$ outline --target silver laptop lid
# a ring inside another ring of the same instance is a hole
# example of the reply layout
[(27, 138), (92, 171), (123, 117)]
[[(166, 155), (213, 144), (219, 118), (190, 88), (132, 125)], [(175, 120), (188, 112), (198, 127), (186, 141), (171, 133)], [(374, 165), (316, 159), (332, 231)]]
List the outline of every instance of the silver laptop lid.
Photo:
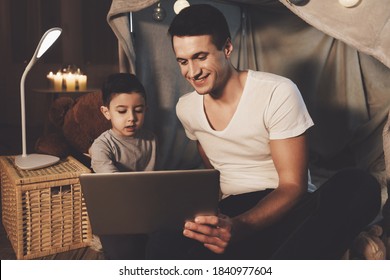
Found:
[(81, 188), (85, 199), (93, 233), (98, 235), (109, 234), (120, 234), (149, 233), (163, 229), (182, 229), (185, 221), (199, 214), (206, 215), (216, 214), (219, 197), (219, 171), (210, 169), (196, 170), (154, 171), (109, 173), (93, 173), (80, 175)]

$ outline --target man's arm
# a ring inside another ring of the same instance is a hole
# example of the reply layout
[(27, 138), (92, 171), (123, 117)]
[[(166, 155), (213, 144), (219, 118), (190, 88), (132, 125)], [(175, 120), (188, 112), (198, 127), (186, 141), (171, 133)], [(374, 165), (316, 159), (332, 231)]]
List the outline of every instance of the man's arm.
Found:
[(308, 175), (307, 168), (308, 170), (307, 142), (306, 135), (299, 135), (301, 136), (280, 140), (271, 140), (270, 143), (272, 157), (279, 177), (279, 186), (272, 192), (259, 202), (255, 207), (233, 219), (239, 224), (254, 230), (260, 230), (274, 223), (287, 213), (298, 201), (307, 190)]
[(225, 216), (200, 216), (196, 217), (195, 222), (186, 222), (183, 234), (188, 237), (204, 243), (207, 248), (217, 253), (223, 253), (226, 247), (230, 242), (242, 239), (249, 234), (255, 231), (261, 230), (271, 225), (277, 221), (290, 210), (307, 190), (307, 174), (308, 160), (307, 143), (306, 134), (295, 137), (281, 140), (270, 140), (271, 153), (279, 178), (279, 186), (271, 193), (263, 199), (254, 207), (248, 211), (238, 216), (231, 219)]

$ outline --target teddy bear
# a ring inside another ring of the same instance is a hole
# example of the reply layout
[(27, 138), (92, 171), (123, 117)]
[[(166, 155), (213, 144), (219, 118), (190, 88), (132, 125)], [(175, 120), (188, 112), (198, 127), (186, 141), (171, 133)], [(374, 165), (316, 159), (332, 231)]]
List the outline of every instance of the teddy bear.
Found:
[(103, 132), (111, 127), (110, 121), (106, 119), (100, 111), (100, 107), (103, 105), (101, 93), (100, 91), (85, 93), (76, 99), (66, 96), (61, 96), (54, 100), (49, 109), (48, 118), (49, 125), (46, 133), (37, 140), (35, 146), (36, 152), (46, 154), (57, 156), (63, 158), (69, 155), (74, 155), (77, 159), (80, 155), (87, 154), (90, 147), (94, 140)]
[(386, 233), (385, 235), (383, 229), (379, 224), (374, 224), (365, 231), (361, 232), (355, 239), (352, 246), (352, 253), (356, 258), (370, 260), (386, 260), (386, 253), (388, 245), (388, 239)]
[[(36, 152), (57, 156), (61, 158), (72, 155), (84, 164), (90, 166), (90, 159), (88, 156), (88, 150), (95, 139), (103, 132), (111, 128), (111, 123), (101, 113), (100, 108), (103, 104), (101, 91), (84, 94), (75, 100), (68, 96), (63, 96), (54, 100), (49, 109), (48, 116), (48, 131), (36, 141), (35, 148)], [(99, 237), (93, 234), (90, 248), (95, 251), (102, 252), (102, 246)]]

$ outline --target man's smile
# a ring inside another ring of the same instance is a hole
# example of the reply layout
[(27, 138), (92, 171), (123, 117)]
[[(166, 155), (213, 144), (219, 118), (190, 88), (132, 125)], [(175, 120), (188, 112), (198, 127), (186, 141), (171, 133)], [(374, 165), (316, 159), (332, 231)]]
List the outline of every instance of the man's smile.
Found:
[(199, 78), (192, 78), (190, 79), (193, 84), (198, 85), (198, 84), (200, 85), (204, 84), (207, 79), (208, 78), (210, 74), (208, 74), (204, 76)]

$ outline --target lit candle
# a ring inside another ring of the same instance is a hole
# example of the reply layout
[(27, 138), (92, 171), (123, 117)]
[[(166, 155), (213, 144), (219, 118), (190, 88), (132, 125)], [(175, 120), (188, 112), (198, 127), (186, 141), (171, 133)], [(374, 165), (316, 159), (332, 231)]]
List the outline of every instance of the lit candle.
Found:
[(87, 87), (87, 76), (85, 75), (78, 75), (78, 80), (79, 90), (81, 91), (85, 91)]
[(65, 78), (66, 82), (66, 91), (75, 91), (76, 89), (76, 76), (73, 74), (71, 73), (67, 73)]
[(59, 72), (57, 72), (56, 75), (53, 75), (54, 85), (54, 90), (57, 91), (61, 91), (62, 89), (63, 78), (61, 73)]
[(49, 85), (50, 89), (54, 88), (54, 76), (53, 72), (49, 72), (49, 75), (48, 73), (47, 77), (49, 80)]

